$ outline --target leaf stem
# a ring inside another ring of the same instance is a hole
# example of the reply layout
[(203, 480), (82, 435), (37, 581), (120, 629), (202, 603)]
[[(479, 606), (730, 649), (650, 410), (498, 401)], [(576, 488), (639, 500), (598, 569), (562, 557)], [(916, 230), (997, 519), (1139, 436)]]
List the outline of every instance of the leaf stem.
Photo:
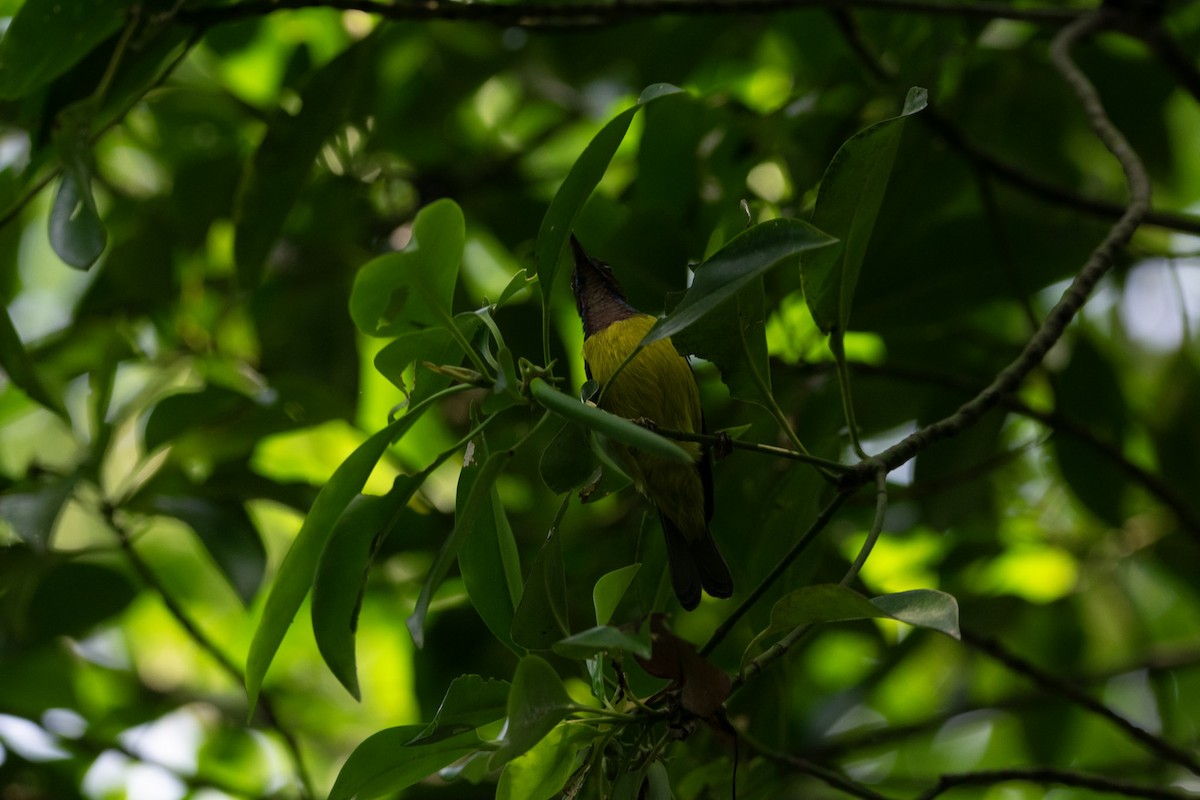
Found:
[(829, 340), (829, 347), (835, 359), (837, 377), (839, 385), (844, 415), (853, 449), (860, 459), (866, 460), (870, 457), (864, 450), (860, 441), (852, 396), (849, 376), (844, 351), (843, 332), (835, 329), (831, 334)]
[(747, 442), (716, 434), (695, 433), (671, 429), (656, 428), (655, 432), (668, 439), (715, 445), (725, 444), (733, 448), (766, 455), (789, 459), (821, 467), (834, 472), (843, 472), (853, 470), (853, 466), (789, 449), (755, 442)]
[(887, 470), (881, 467), (876, 473), (876, 505), (875, 514), (872, 525), (857, 557), (841, 581), (841, 586), (847, 586), (855, 580), (877, 541), (882, 530), (888, 502), (886, 478)]

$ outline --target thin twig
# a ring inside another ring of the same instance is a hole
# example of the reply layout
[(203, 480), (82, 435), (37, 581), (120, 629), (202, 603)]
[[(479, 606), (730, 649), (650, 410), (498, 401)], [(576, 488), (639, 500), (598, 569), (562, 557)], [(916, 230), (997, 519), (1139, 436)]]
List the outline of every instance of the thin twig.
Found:
[(752, 751), (769, 760), (794, 771), (809, 775), (850, 796), (866, 800), (888, 800), (888, 798), (834, 770), (822, 766), (806, 759), (775, 750), (761, 743), (743, 731), (738, 733), (740, 739), (748, 744)]
[(588, 2), (554, 5), (533, 2), (499, 3), (472, 3), (455, 0), (426, 0), (393, 4), (369, 0), (250, 0), (239, 4), (183, 9), (175, 13), (173, 19), (203, 28), (270, 14), (276, 11), (315, 8), (361, 11), (390, 20), (420, 21), (437, 20), (476, 22), (527, 28), (596, 28), (647, 18), (732, 14), (767, 14), (805, 9), (849, 7), (886, 11), (918, 13), (985, 20), (1006, 19), (1056, 26), (1066, 25), (1080, 17), (1083, 11), (1052, 7), (1017, 7), (1007, 4), (981, 2), (962, 3), (951, 0), (644, 0), (640, 2)]
[[(241, 670), (200, 628), (134, 547), (129, 531), (116, 519), (114, 507), (106, 505), (101, 510), (108, 525), (118, 538), (129, 562), (147, 587), (157, 594), (170, 614), (193, 641), (204, 651), (209, 654), (227, 675), (239, 686), (244, 685), (245, 679)], [(271, 702), (265, 692), (259, 692), (258, 709), (265, 723), (282, 738), (293, 761), (296, 772), (306, 797), (317, 797), (303, 758), (298, 740), (280, 721)]]
[(740, 619), (761, 597), (786, 570), (820, 532), (826, 527), (837, 511), (850, 495), (846, 492), (838, 492), (830, 503), (818, 514), (809, 527), (778, 564), (720, 625), (700, 650), (700, 655), (707, 656), (728, 634)]
[[(1185, 498), (1159, 475), (1135, 463), (1128, 458), (1120, 445), (1098, 437), (1091, 429), (1079, 422), (1056, 411), (1042, 411), (1032, 407), (1015, 395), (1010, 394), (1002, 397), (1000, 403), (1007, 410), (1033, 420), (1057, 433), (1065, 434), (1086, 444), (1140, 485), (1174, 514), (1181, 527), (1196, 539), (1200, 541), (1200, 517)], [(979, 391), (978, 385), (969, 380), (931, 370), (893, 365), (873, 365), (862, 363), (850, 363), (853, 371), (956, 389), (972, 395)]]
[(983, 637), (968, 630), (962, 630), (962, 641), (969, 646), (991, 657), (1011, 670), (1028, 678), (1044, 690), (1068, 699), (1083, 708), (1107, 720), (1151, 752), (1159, 757), (1184, 767), (1196, 775), (1200, 775), (1200, 764), (1192, 755), (1138, 726), (1072, 683), (1043, 670), (1007, 650), (995, 640)]
[(876, 474), (876, 507), (872, 525), (858, 555), (841, 581), (841, 586), (849, 586), (857, 577), (874, 547), (879, 536), (882, 531), (888, 503), (888, 493), (886, 481), (886, 471), (881, 469)]
[(789, 459), (821, 467), (825, 469), (838, 472), (853, 469), (852, 465), (848, 465), (782, 447), (738, 440), (731, 437), (717, 434), (706, 434), (659, 428), (655, 428), (655, 432), (668, 439), (720, 446), (724, 445), (733, 448), (761, 454)]
[(1103, 776), (1056, 769), (1034, 767), (941, 775), (936, 785), (919, 796), (916, 800), (931, 800), (957, 787), (966, 786), (988, 786), (1015, 781), (1066, 786), (1093, 790), (1101, 793), (1155, 800), (1193, 800), (1197, 795), (1169, 789), (1134, 784)]
[(935, 442), (955, 435), (974, 424), (984, 413), (999, 404), (1003, 397), (1015, 390), (1059, 339), (1069, 323), (1086, 302), (1096, 284), (1112, 265), (1117, 252), (1128, 243), (1150, 208), (1150, 183), (1141, 159), (1107, 116), (1095, 88), (1069, 57), (1072, 46), (1109, 20), (1105, 11), (1097, 11), (1080, 18), (1063, 29), (1051, 45), (1051, 61), (1078, 98), (1095, 133), (1119, 161), (1125, 174), (1131, 196), (1127, 210), (1093, 251), (1082, 269), (1015, 360), (997, 375), (989, 386), (950, 415), (921, 429), (842, 476), (842, 486), (860, 485), (870, 479), (879, 462), (891, 470), (909, 461), (919, 452)]

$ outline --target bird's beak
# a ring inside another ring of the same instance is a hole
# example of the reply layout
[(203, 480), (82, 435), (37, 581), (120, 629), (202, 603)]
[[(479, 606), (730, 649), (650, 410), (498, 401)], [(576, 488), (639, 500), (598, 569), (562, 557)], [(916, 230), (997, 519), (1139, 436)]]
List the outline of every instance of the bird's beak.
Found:
[(570, 240), (574, 258), (574, 263), (577, 268), (591, 263), (592, 259), (584, 250), (577, 238), (572, 233)]

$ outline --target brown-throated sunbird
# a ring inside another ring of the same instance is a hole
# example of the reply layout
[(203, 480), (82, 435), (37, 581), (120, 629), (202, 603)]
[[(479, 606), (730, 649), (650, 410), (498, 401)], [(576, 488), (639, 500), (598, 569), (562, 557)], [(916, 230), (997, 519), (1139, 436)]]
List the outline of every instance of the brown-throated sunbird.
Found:
[[(602, 386), (601, 408), (619, 416), (638, 421), (646, 420), (660, 428), (699, 433), (703, 427), (698, 388), (688, 361), (677, 353), (668, 337), (648, 345), (624, 366), (620, 367), (656, 321), (655, 317), (637, 311), (627, 300), (609, 265), (588, 255), (574, 236), (570, 237), (574, 256), (572, 286), (584, 332), (583, 354), (588, 377)], [(696, 443), (679, 442), (680, 446), (694, 454), (696, 461), (691, 465), (676, 463), (614, 443), (616, 454), (636, 486), (658, 509), (665, 539), (672, 586), (683, 607), (690, 611), (698, 605), (702, 588), (713, 597), (728, 598), (733, 590), (731, 574), (707, 526), (712, 516), (713, 498), (710, 454)]]

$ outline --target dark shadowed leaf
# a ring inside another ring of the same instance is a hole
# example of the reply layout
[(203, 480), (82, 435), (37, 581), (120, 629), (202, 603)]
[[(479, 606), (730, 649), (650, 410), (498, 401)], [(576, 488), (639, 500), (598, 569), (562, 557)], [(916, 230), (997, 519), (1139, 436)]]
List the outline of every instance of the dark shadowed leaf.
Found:
[(590, 448), (587, 435), (584, 429), (569, 421), (564, 421), (558, 432), (547, 445), (539, 462), (539, 472), (543, 480), (550, 489), (557, 494), (566, 493), (586, 483), (596, 471), (597, 461)]
[(483, 678), (477, 675), (463, 675), (453, 680), (447, 690), (433, 720), (412, 742), (423, 744), (457, 735), (466, 730), (474, 729), (506, 717), (510, 685), (507, 681)]
[(586, 659), (600, 652), (629, 652), (648, 659), (652, 653), (649, 638), (636, 636), (606, 625), (601, 625), (572, 635), (553, 645), (553, 651), (568, 658), (579, 659)]
[(514, 615), (512, 638), (517, 644), (532, 650), (547, 650), (569, 633), (570, 629), (567, 613), (566, 577), (559, 532), (553, 530), (535, 558)]
[(0, 518), (11, 526), (13, 532), (37, 552), (47, 550), (56, 523), (76, 484), (76, 476), (49, 476), (31, 479), (6, 487), (0, 495)]
[(640, 568), (641, 563), (635, 563), (605, 574), (598, 579), (593, 589), (593, 604), (596, 615), (596, 621), (598, 625), (607, 625), (621, 600), (632, 583)]
[(96, 564), (76, 561), (59, 564), (44, 575), (34, 591), (28, 607), (27, 634), (30, 638), (41, 640), (61, 635), (78, 636), (123, 611), (137, 595), (136, 589), (125, 574), (109, 567)]
[(59, 396), (47, 387), (19, 337), (8, 311), (7, 305), (0, 315), (0, 365), (10, 381), (24, 391), (29, 397), (65, 419), (68, 415)]
[[(107, 233), (99, 215), (91, 189), (91, 169), (87, 160), (82, 155), (74, 157), (67, 155), (63, 172), (52, 207), (49, 222), (49, 234), (51, 245), (58, 256), (70, 266), (85, 270), (91, 267), (103, 252), (107, 242)], [(85, 148), (89, 145), (85, 141), (69, 146)]]
[(490, 766), (493, 770), (524, 753), (536, 744), (570, 713), (573, 703), (556, 672), (547, 662), (535, 655), (527, 655), (518, 663), (507, 702), (508, 726), (504, 744), (491, 758)]
[(873, 125), (854, 135), (842, 145), (827, 168), (819, 189), (812, 223), (841, 241), (837, 246), (804, 256), (801, 261), (801, 275), (806, 299), (814, 319), (826, 334), (836, 329), (844, 333), (848, 326), (855, 288), (874, 224), (884, 197), (902, 132), (904, 119), (927, 106), (927, 92), (915, 86), (909, 92), (900, 115)]
[(254, 288), (261, 281), (265, 264), (292, 207), (312, 173), (314, 162), (325, 143), (339, 128), (355, 117), (358, 98), (369, 94), (371, 73), (368, 69), (375, 39), (367, 39), (353, 45), (312, 75), (302, 90), (300, 111), (293, 116), (281, 107), (269, 119), (267, 131), (244, 175), (237, 203), (235, 253), (239, 279), (245, 288)]
[(805, 222), (794, 219), (776, 219), (756, 225), (735, 237), (695, 270), (695, 278), (684, 296), (667, 317), (659, 320), (646, 335), (643, 344), (673, 336), (696, 323), (725, 303), (777, 265), (803, 252), (827, 247), (834, 244), (834, 239)]
[(123, 10), (131, 4), (126, 0), (89, 0), (85, 2), (62, 2), (58, 0), (26, 0), (13, 18), (0, 42), (0, 99), (13, 99), (29, 93), (66, 71), (114, 32), (120, 28), (124, 20)]
[(474, 750), (481, 742), (473, 729), (453, 737), (424, 743), (409, 744), (425, 727), (420, 724), (385, 729), (369, 737), (357, 747), (344, 764), (329, 794), (329, 800), (365, 800), (394, 794), (418, 782), (445, 766)]
[(544, 298), (549, 298), (559, 266), (560, 258), (577, 216), (605, 172), (625, 135), (634, 116), (641, 107), (658, 99), (683, 92), (678, 87), (661, 83), (648, 86), (642, 93), (637, 103), (608, 122), (586, 147), (567, 175), (546, 212), (539, 229), (535, 251), (536, 271)]
[(490, 456), (471, 481), (469, 493), (456, 513), (455, 526), (441, 548), (426, 578), (414, 610), (407, 620), (406, 624), (418, 649), (424, 645), (424, 625), (430, 602), (457, 557), (462, 542), (475, 526), (485, 509), (492, 510), (491, 491), (496, 480), (512, 456), (511, 451), (501, 451)]

